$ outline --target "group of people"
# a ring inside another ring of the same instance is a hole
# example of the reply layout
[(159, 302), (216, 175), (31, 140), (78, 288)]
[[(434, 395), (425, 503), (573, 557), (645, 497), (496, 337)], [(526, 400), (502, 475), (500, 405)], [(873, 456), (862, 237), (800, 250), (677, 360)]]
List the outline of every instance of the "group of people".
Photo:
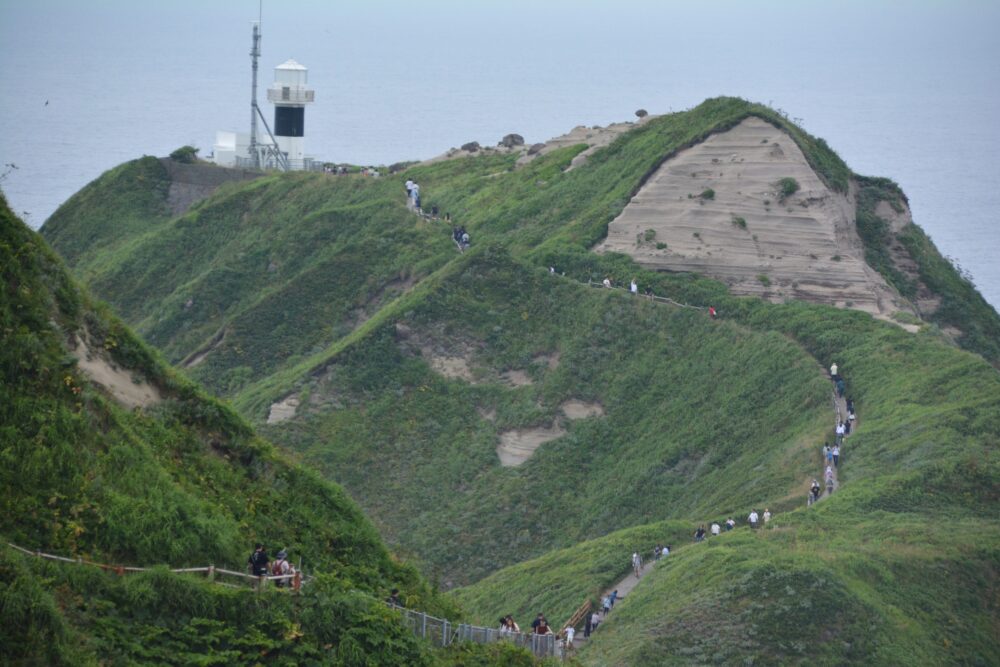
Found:
[[(823, 474), (827, 495), (832, 494), (835, 486), (836, 474), (842, 454), (845, 438), (851, 434), (857, 420), (855, 406), (853, 398), (846, 397), (846, 419), (838, 418), (835, 428), (835, 438), (832, 446), (826, 441), (823, 446), (822, 454), (825, 469)], [(846, 392), (846, 382), (839, 372), (838, 366), (835, 362), (830, 365), (829, 373), (838, 397), (843, 398)], [(810, 505), (818, 500), (823, 488), (815, 477), (811, 483), (808, 496), (808, 504)]]
[[(713, 521), (707, 530), (703, 523), (695, 530), (694, 537), (694, 542), (702, 542), (707, 535), (715, 536), (719, 536), (723, 531), (727, 532), (733, 530), (736, 526), (736, 522), (732, 517), (728, 517), (721, 525), (718, 521)], [(756, 509), (752, 509), (747, 518), (748, 525), (754, 530), (770, 522), (772, 514), (766, 507), (762, 515)]]
[[(632, 278), (628, 286), (628, 291), (631, 296), (639, 296), (639, 286), (636, 278)], [(655, 296), (651, 286), (646, 286), (643, 292), (642, 296), (652, 301)], [(605, 276), (601, 284), (608, 289), (613, 289), (615, 285), (610, 276)], [(717, 319), (718, 313), (714, 306), (710, 306), (707, 308), (710, 319)], [(550, 272), (554, 272), (553, 268)]]
[(274, 579), (274, 585), (280, 588), (287, 586), (298, 588), (298, 578), (294, 576), (298, 573), (288, 560), (287, 551), (283, 549), (278, 552), (274, 561), (271, 561), (262, 543), (256, 543), (253, 551), (247, 561), (248, 572), (257, 577), (264, 577), (269, 576), (290, 578)]
[(470, 236), (463, 226), (453, 227), (453, 239), (461, 251), (463, 251), (469, 247), (470, 243)]
[(419, 213), (421, 210), (420, 187), (418, 183), (412, 179), (408, 179), (405, 183), (405, 187), (407, 194), (407, 207)]

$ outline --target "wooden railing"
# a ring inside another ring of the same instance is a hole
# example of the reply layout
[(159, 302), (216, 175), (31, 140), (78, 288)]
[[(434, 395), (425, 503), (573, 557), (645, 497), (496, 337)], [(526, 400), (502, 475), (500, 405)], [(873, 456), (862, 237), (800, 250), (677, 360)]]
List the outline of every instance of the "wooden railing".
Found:
[[(202, 567), (173, 568), (168, 571), (178, 574), (205, 574), (208, 580), (216, 584), (240, 589), (242, 586), (220, 581), (219, 577), (228, 577), (237, 579), (243, 584), (248, 584), (252, 586), (259, 592), (270, 582), (278, 586), (280, 581), (288, 583), (291, 589), (298, 591), (303, 583), (309, 580), (299, 572), (286, 575), (264, 575), (258, 576), (209, 565)], [(36, 550), (30, 550), (11, 543), (6, 543), (9, 547), (26, 555), (43, 559), (72, 564), (96, 567), (122, 576), (126, 574), (149, 571), (150, 568), (101, 563), (88, 560), (81, 557), (71, 558), (46, 553)]]

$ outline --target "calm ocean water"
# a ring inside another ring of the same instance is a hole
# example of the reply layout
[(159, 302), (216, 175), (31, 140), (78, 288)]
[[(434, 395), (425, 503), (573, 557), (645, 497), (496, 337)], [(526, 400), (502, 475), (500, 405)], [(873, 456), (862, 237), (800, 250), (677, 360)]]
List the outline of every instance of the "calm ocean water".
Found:
[[(810, 132), (825, 139), (859, 173), (893, 177), (908, 194), (916, 221), (969, 273), (991, 304), (1000, 305), (1000, 40), (1000, 2), (642, 2), (426, 2), (268, 2), (264, 7), (262, 89), (270, 83), (273, 67), (291, 57), (308, 66), (318, 102), (306, 110), (306, 150), (324, 159), (375, 164), (430, 157), (469, 140), (492, 144), (511, 131), (538, 142), (574, 127), (629, 119), (640, 106), (654, 113), (685, 109), (713, 95), (736, 95), (782, 108)], [(69, 0), (0, 1), (0, 161), (18, 165), (1, 184), (13, 206), (36, 228), (69, 196), (109, 167), (142, 154), (162, 155), (187, 142), (209, 151), (217, 129), (244, 130), (248, 124), (250, 20), (258, 15), (256, 0), (80, 3)]]

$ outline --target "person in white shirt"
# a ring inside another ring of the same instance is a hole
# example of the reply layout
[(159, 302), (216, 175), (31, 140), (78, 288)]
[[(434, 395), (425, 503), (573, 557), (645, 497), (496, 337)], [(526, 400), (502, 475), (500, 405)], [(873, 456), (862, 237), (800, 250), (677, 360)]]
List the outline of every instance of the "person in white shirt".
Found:
[(838, 374), (838, 367), (836, 363), (832, 363), (830, 367), (830, 375), (835, 378)]
[(633, 296), (637, 296), (638, 294), (638, 287), (637, 283), (635, 279), (632, 279), (631, 283), (630, 284), (630, 292)]
[(750, 524), (753, 529), (757, 528), (757, 524), (759, 519), (759, 516), (756, 510), (752, 510), (748, 517)]
[(710, 529), (712, 536), (716, 536), (720, 535), (721, 529), (720, 525), (717, 522), (713, 522), (710, 527)]
[(769, 511), (769, 509), (765, 509), (763, 516), (763, 520), (765, 525), (768, 524), (771, 518), (771, 514)]
[(667, 545), (663, 547), (662, 552), (662, 556), (664, 557), (668, 556), (670, 552), (670, 548), (669, 545)]
[(836, 444), (841, 444), (844, 438), (846, 430), (845, 426), (842, 422), (838, 422), (836, 429)]
[(611, 288), (612, 285), (609, 277), (606, 277), (603, 281), (602, 283), (605, 288)]
[(571, 626), (566, 628), (565, 633), (565, 640), (567, 649), (573, 649), (573, 642), (575, 635), (575, 629)]

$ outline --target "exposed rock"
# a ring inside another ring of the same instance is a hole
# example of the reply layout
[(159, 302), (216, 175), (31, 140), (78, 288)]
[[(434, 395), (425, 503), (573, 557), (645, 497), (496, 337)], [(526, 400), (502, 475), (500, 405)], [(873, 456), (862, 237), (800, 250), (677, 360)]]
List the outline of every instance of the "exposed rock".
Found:
[(547, 146), (543, 143), (535, 143), (528, 149), (527, 154), (530, 156), (536, 155)]
[(270, 406), (269, 413), (267, 420), (267, 424), (274, 424), (286, 421), (294, 417), (300, 402), (296, 395), (290, 395), (284, 399), (275, 403)]
[(462, 150), (468, 152), (475, 152), (479, 151), (481, 147), (479, 143), (474, 141), (463, 144), (461, 147)]
[(644, 118), (649, 115), (648, 114), (647, 110), (641, 108), (635, 111), (635, 117), (636, 115), (639, 119)]
[[(855, 229), (853, 195), (831, 191), (814, 172), (793, 140), (762, 119), (748, 118), (730, 130), (716, 134), (667, 160), (648, 180), (609, 228), (607, 237), (596, 250), (630, 254), (639, 264), (651, 269), (705, 274), (728, 283), (734, 294), (762, 296), (778, 302), (788, 297), (858, 309), (883, 317), (905, 305), (878, 273), (864, 262), (864, 249)], [(781, 205), (774, 183), (784, 177), (796, 178), (802, 189)], [(637, 245), (636, 237), (651, 228), (656, 232), (656, 240), (668, 244), (670, 252), (660, 253), (645, 245)], [(710, 187), (716, 193), (711, 200), (697, 196)]]
[(513, 148), (519, 146), (523, 146), (525, 142), (523, 137), (521, 135), (512, 133), (504, 136), (498, 144), (500, 146), (508, 148)]

